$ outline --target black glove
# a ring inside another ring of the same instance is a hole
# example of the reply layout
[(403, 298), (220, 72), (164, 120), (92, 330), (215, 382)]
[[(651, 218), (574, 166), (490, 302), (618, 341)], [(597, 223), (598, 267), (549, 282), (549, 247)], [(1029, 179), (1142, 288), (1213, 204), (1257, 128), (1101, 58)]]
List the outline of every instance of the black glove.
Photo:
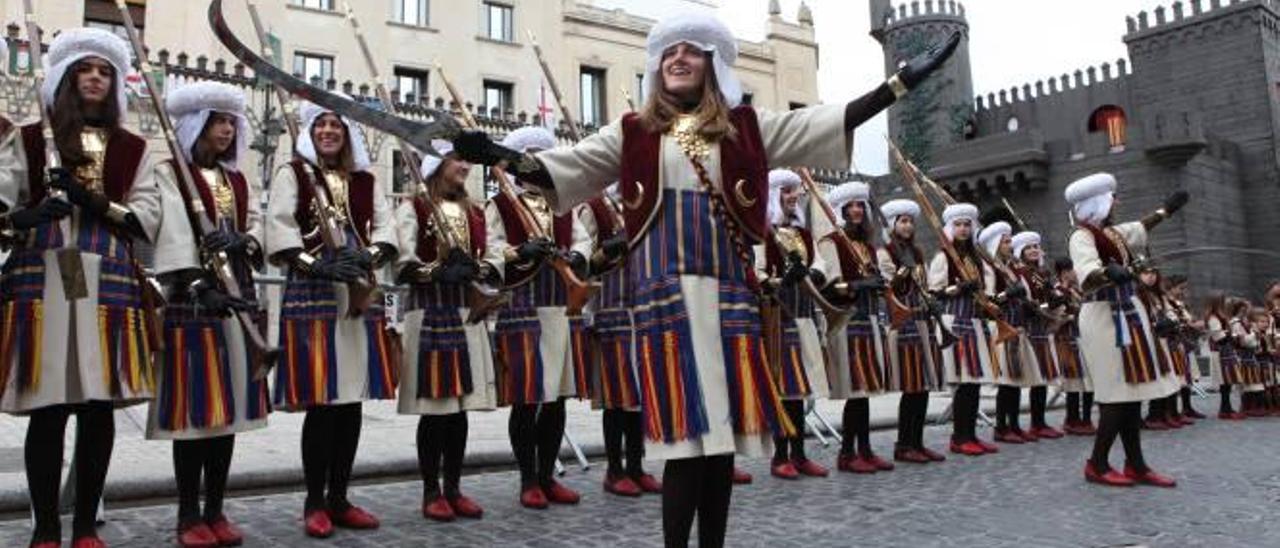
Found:
[(810, 281), (815, 288), (821, 288), (825, 286), (826, 282), (826, 278), (824, 274), (820, 271), (815, 269), (811, 269), (809, 273), (809, 277)]
[(908, 90), (913, 89), (944, 63), (953, 54), (962, 38), (961, 32), (953, 32), (947, 40), (935, 44), (927, 51), (915, 57), (906, 63), (897, 73), (900, 80)]
[(459, 285), (471, 282), (479, 276), (480, 266), (471, 256), (461, 249), (453, 248), (450, 252), (437, 274), (437, 278), (441, 283)]
[(602, 252), (607, 261), (612, 261), (626, 254), (629, 250), (627, 237), (624, 235), (617, 235), (605, 240), (602, 244)]
[(567, 261), (571, 269), (580, 280), (585, 280), (588, 276), (589, 268), (589, 264), (587, 260), (582, 254), (575, 251), (570, 251), (567, 256)]
[(803, 261), (793, 258), (788, 261), (788, 265), (782, 275), (782, 284), (790, 286), (800, 283), (808, 274), (809, 270)]
[(77, 181), (71, 171), (65, 168), (51, 168), (49, 172), (49, 184), (54, 189), (63, 191), (70, 203), (96, 215), (102, 215), (107, 209), (110, 203), (105, 196), (91, 191)]
[(317, 278), (344, 283), (355, 281), (365, 274), (365, 270), (354, 260), (354, 253), (347, 253), (339, 252), (335, 257), (320, 260), (311, 267), (311, 274)]
[(978, 280), (971, 280), (969, 281), (961, 282), (957, 287), (959, 294), (970, 294), (975, 293), (981, 290), (983, 286), (982, 282)]
[(201, 243), (204, 250), (211, 253), (226, 252), (230, 254), (241, 254), (246, 251), (252, 238), (246, 235), (223, 229), (219, 229), (204, 236)]
[(881, 291), (885, 288), (885, 283), (882, 277), (873, 275), (857, 279), (850, 284), (850, 290), (856, 292)]
[(1005, 297), (1008, 299), (1014, 300), (1023, 298), (1027, 296), (1027, 289), (1025, 285), (1019, 282), (1012, 285), (1004, 291)]
[(1167, 215), (1171, 216), (1183, 207), (1189, 200), (1189, 194), (1185, 191), (1177, 191), (1166, 198), (1162, 207)]
[(495, 165), (504, 161), (513, 164), (517, 163), (521, 158), (522, 154), (492, 141), (486, 132), (478, 130), (465, 130), (453, 139), (454, 152), (463, 160), (473, 164), (488, 165)]
[(517, 255), (520, 261), (525, 262), (534, 262), (544, 260), (555, 254), (556, 250), (555, 244), (549, 240), (541, 238), (538, 238), (529, 240), (517, 247)]
[(32, 207), (15, 211), (9, 215), (9, 220), (14, 229), (21, 230), (31, 229), (41, 224), (56, 222), (70, 214), (74, 207), (68, 202), (59, 198), (46, 197), (39, 203)]
[(937, 300), (929, 299), (926, 304), (926, 309), (928, 313), (931, 317), (940, 317), (942, 312), (942, 308)]
[(1050, 308), (1057, 308), (1069, 304), (1069, 300), (1065, 294), (1054, 292), (1049, 296), (1048, 303)]
[(1161, 337), (1168, 338), (1176, 336), (1179, 331), (1179, 323), (1169, 318), (1161, 318), (1156, 321), (1153, 327), (1156, 334)]
[(1122, 265), (1112, 263), (1107, 265), (1104, 269), (1104, 275), (1115, 284), (1122, 284), (1133, 280), (1134, 276), (1130, 269)]
[(250, 312), (258, 310), (258, 304), (252, 300), (234, 297), (219, 289), (212, 281), (207, 281), (197, 291), (196, 299), (200, 307), (222, 317), (226, 317), (232, 313), (241, 311)]

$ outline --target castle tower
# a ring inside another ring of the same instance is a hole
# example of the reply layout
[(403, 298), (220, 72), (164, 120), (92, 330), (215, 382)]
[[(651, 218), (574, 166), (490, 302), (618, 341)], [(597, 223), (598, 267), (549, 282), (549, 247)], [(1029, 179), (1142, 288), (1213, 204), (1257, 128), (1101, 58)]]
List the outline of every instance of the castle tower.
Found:
[(953, 0), (911, 0), (895, 6), (888, 0), (870, 0), (871, 20), (871, 35), (882, 44), (886, 78), (896, 72), (899, 64), (925, 51), (932, 45), (943, 41), (954, 32), (960, 32), (964, 37), (952, 58), (920, 87), (889, 109), (889, 134), (905, 153), (923, 166), (929, 166), (931, 153), (937, 149), (962, 140), (966, 124), (971, 119), (973, 87), (968, 46), (968, 26), (963, 5)]

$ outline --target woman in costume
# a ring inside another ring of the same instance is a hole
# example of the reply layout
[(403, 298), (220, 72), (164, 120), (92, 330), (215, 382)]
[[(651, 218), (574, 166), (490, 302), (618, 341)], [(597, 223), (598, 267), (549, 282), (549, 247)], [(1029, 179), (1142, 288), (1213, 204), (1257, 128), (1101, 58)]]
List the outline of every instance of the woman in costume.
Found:
[(1018, 262), (1015, 271), (1030, 297), (1022, 302), (1024, 310), (1029, 347), (1024, 350), (1033, 356), (1034, 365), (1038, 368), (1034, 373), (1035, 380), (1030, 389), (1030, 428), (1026, 433), (1037, 439), (1056, 439), (1064, 437), (1062, 432), (1048, 425), (1046, 418), (1049, 386), (1057, 384), (1060, 370), (1057, 358), (1053, 331), (1058, 327), (1050, 324), (1058, 319), (1051, 311), (1061, 306), (1061, 297), (1054, 292), (1052, 279), (1044, 270), (1044, 252), (1041, 246), (1041, 236), (1036, 232), (1025, 231), (1015, 234), (1011, 239), (1012, 253)]

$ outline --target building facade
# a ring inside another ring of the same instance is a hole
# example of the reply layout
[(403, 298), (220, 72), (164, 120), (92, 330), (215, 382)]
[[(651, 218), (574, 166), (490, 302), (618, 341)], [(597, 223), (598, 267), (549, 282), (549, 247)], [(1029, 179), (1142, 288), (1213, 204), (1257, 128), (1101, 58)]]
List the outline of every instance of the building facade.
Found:
[[(1170, 192), (1188, 190), (1193, 200), (1188, 208), (1154, 232), (1148, 255), (1213, 246), (1278, 251), (1280, 219), (1274, 211), (1280, 195), (1280, 4), (1274, 0), (1182, 0), (1127, 18), (1128, 58), (973, 97), (967, 45), (968, 29), (963, 6), (948, 0), (917, 0), (893, 6), (889, 0), (871, 0), (872, 33), (884, 46), (887, 73), (920, 47), (959, 29), (967, 38), (941, 77), (929, 80), (917, 96), (890, 109), (890, 132), (903, 148), (956, 196), (990, 209), (1006, 198), (1033, 229), (1044, 233), (1051, 256), (1065, 255), (1070, 223), (1062, 190), (1075, 179), (1097, 171), (1112, 172), (1121, 181), (1117, 217), (1125, 220), (1155, 209)], [(1216, 290), (1257, 297), (1268, 282), (1280, 278), (1280, 261), (1272, 256), (1220, 250), (1200, 252), (1161, 262), (1166, 272), (1187, 274), (1200, 296)]]

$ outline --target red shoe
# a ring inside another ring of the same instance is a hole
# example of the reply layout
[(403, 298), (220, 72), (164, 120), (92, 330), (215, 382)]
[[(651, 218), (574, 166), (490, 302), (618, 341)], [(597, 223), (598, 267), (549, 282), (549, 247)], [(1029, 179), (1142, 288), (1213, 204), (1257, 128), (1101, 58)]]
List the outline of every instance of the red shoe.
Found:
[(641, 489), (644, 493), (661, 493), (663, 489), (661, 481), (651, 474), (641, 474), (641, 475), (632, 479)]
[(1197, 411), (1193, 409), (1190, 409), (1184, 412), (1184, 417), (1191, 419), (1198, 420), (1202, 420), (1208, 417), (1204, 414)]
[(220, 515), (215, 519), (207, 524), (217, 539), (219, 546), (240, 546), (243, 542), (243, 533), (224, 516)]
[(443, 496), (437, 494), (429, 500), (423, 503), (422, 509), (422, 513), (425, 518), (435, 521), (444, 522), (450, 522), (455, 520), (456, 516), (450, 504)]
[(942, 462), (946, 460), (946, 456), (939, 452), (931, 450), (929, 447), (917, 447), (916, 450), (933, 462)]
[(1081, 435), (1087, 436), (1091, 436), (1097, 434), (1097, 430), (1095, 426), (1091, 421), (1089, 422), (1081, 421), (1079, 428)]
[(778, 478), (788, 480), (794, 480), (799, 478), (799, 472), (791, 461), (779, 461), (773, 463), (771, 466), (771, 475)]
[(995, 444), (979, 439), (974, 441), (984, 452), (988, 454), (992, 454), (999, 453), (999, 448)]
[(1234, 421), (1241, 420), (1245, 420), (1246, 416), (1241, 413), (1232, 411), (1233, 412), (1220, 412), (1217, 417), (1221, 420), (1229, 420)]
[(950, 445), (950, 451), (953, 453), (969, 456), (980, 456), (986, 453), (985, 449), (975, 441), (970, 441), (962, 442), (952, 441)]
[(183, 526), (179, 526), (177, 534), (177, 544), (183, 548), (213, 548), (219, 546), (219, 541), (207, 524), (200, 521), (196, 521)]
[(625, 497), (638, 497), (642, 495), (641, 488), (630, 478), (624, 475), (612, 476), (606, 475), (603, 484), (604, 490), (609, 493)]
[(1112, 487), (1131, 487), (1135, 484), (1134, 480), (1112, 469), (1108, 469), (1104, 472), (1099, 472), (1094, 465), (1092, 461), (1088, 461), (1084, 469), (1084, 474), (1086, 481)]
[(1168, 430), (1169, 426), (1161, 420), (1148, 419), (1144, 420), (1142, 428), (1148, 430), (1157, 431), (1161, 431)]
[(570, 505), (578, 504), (581, 498), (579, 494), (575, 491), (554, 480), (550, 480), (548, 484), (543, 489), (549, 502), (557, 504)]
[(994, 435), (994, 440), (999, 443), (1016, 444), (1023, 444), (1024, 440), (1022, 436), (1010, 429), (997, 429)]
[(1032, 430), (1021, 430), (1020, 428), (1014, 430), (1014, 433), (1021, 437), (1024, 442), (1029, 443), (1037, 443), (1041, 438)]
[(473, 519), (480, 519), (483, 515), (483, 509), (471, 499), (463, 495), (459, 494), (458, 496), (450, 498), (446, 498), (455, 515), (462, 518)]
[(1170, 477), (1159, 474), (1150, 469), (1143, 472), (1139, 473), (1126, 463), (1123, 476), (1134, 482), (1158, 487), (1169, 488), (1176, 487), (1176, 481)]
[(1170, 429), (1174, 430), (1183, 428), (1185, 425), (1179, 420), (1175, 418), (1171, 417), (1165, 417), (1164, 422), (1168, 427)]
[(874, 464), (860, 456), (854, 456), (846, 455), (841, 457), (838, 463), (838, 469), (844, 472), (848, 472), (856, 474), (872, 474), (878, 471)]
[(329, 538), (333, 533), (334, 527), (328, 511), (321, 509), (309, 510), (304, 513), (304, 528), (307, 535), (314, 538)]
[(803, 459), (805, 460), (794, 461), (793, 465), (800, 475), (811, 477), (827, 477), (829, 474), (829, 470), (811, 459)]
[(891, 471), (895, 469), (895, 466), (890, 462), (873, 453), (864, 454), (864, 459), (873, 465), (880, 471)]
[(107, 548), (107, 544), (94, 534), (73, 539), (72, 548)]
[(1268, 416), (1268, 412), (1262, 409), (1249, 409), (1245, 414), (1249, 417), (1263, 417)]
[(1074, 436), (1078, 436), (1082, 435), (1080, 423), (1075, 421), (1071, 421), (1069, 422), (1064, 422), (1061, 430), (1064, 434)]
[(376, 529), (380, 526), (379, 520), (370, 513), (363, 509), (354, 505), (350, 505), (342, 512), (329, 511), (330, 517), (334, 525), (342, 528), (363, 530)]
[(893, 457), (894, 461), (918, 464), (927, 464), (933, 460), (916, 448), (896, 448)]
[(1190, 426), (1195, 424), (1195, 421), (1182, 414), (1178, 414), (1170, 417), (1168, 421), (1172, 423), (1176, 422), (1180, 427)]
[(741, 485), (750, 484), (753, 482), (753, 476), (735, 465), (732, 472), (732, 483)]
[(527, 508), (534, 509), (545, 509), (550, 505), (542, 489), (538, 486), (531, 486), (524, 489), (521, 493), (519, 499), (521, 505)]
[(1040, 426), (1032, 427), (1031, 433), (1041, 439), (1060, 439), (1065, 435), (1059, 430), (1047, 425)]

